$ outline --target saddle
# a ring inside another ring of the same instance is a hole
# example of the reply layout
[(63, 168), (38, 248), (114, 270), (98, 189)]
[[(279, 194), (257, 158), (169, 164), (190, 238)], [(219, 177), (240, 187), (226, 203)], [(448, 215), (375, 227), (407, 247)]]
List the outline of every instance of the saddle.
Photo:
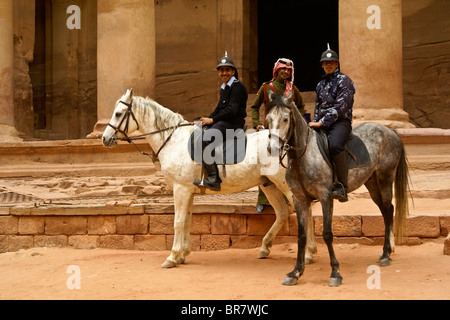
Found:
[[(346, 143), (345, 148), (347, 155), (348, 167), (349, 169), (364, 166), (370, 162), (370, 156), (366, 147), (364, 143), (358, 136), (351, 133), (349, 138)], [(328, 143), (328, 136), (324, 130), (314, 130), (316, 135), (317, 144), (321, 154), (330, 167), (333, 167), (333, 164), (329, 150)]]
[[(215, 159), (215, 163), (219, 165), (227, 165), (240, 163), (245, 159), (247, 142), (247, 136), (245, 130), (236, 130), (236, 133), (232, 139), (227, 139), (215, 147), (212, 153), (213, 158)], [(197, 127), (188, 139), (188, 150), (192, 160), (201, 165), (204, 154), (203, 156), (202, 144), (203, 136), (208, 127)]]

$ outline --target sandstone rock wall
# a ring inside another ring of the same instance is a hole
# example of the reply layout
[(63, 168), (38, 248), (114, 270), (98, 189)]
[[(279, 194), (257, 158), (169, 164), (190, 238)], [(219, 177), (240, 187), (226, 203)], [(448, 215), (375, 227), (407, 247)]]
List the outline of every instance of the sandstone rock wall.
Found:
[(14, 83), (15, 90), (14, 91), (15, 97), (14, 101), (15, 105), (15, 127), (22, 132), (31, 137), (34, 131), (33, 125), (34, 121), (34, 115), (32, 99), (33, 99), (33, 91), (29, 71), (29, 63), (33, 61), (34, 55), (35, 21), (35, 0), (16, 0), (13, 13), (14, 15)]
[(450, 21), (447, 17), (450, 12), (450, 2), (446, 0), (403, 0), (403, 74), (404, 108), (409, 114), (411, 122), (420, 127), (427, 127), (450, 128), (449, 119), (450, 115)]
[[(14, 63), (15, 109), (15, 125), (17, 129), (30, 137), (35, 137), (47, 139), (73, 139), (84, 138), (92, 129), (96, 121), (97, 99), (97, 15), (96, 1), (82, 0), (73, 1), (59, 0), (50, 1), (18, 0), (14, 2), (14, 39), (15, 59)], [(79, 6), (81, 10), (81, 29), (69, 30), (65, 24), (69, 16), (66, 12), (67, 8), (71, 3)], [(39, 36), (38, 42), (35, 34)]]

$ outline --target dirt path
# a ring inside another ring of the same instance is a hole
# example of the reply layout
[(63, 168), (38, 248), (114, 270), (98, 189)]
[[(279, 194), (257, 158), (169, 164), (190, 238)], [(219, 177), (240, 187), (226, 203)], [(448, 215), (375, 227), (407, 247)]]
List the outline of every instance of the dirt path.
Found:
[[(168, 251), (153, 252), (100, 249), (82, 250), (67, 248), (36, 248), (0, 254), (0, 299), (116, 299), (219, 300), (338, 299), (450, 299), (450, 256), (443, 255), (443, 245), (441, 239), (416, 246), (398, 246), (391, 266), (367, 273), (368, 267), (375, 264), (382, 248), (378, 246), (364, 246), (353, 244), (337, 244), (335, 248), (344, 280), (340, 288), (331, 288), (327, 285), (330, 272), (328, 254), (325, 246), (320, 243), (314, 264), (307, 266), (305, 273), (297, 285), (290, 287), (282, 286), (281, 282), (287, 272), (291, 271), (295, 263), (296, 246), (292, 244), (275, 245), (268, 259), (256, 260), (258, 249), (235, 249), (205, 252), (192, 252), (184, 265), (168, 270), (159, 267), (168, 255)], [(80, 289), (69, 289), (77, 284), (76, 280), (79, 273)], [(380, 284), (380, 288), (368, 289), (368, 278), (371, 285)]]

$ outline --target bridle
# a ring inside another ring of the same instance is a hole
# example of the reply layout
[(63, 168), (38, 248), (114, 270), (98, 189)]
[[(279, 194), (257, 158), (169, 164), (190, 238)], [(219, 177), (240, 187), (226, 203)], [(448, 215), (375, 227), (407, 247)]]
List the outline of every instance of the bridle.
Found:
[[(171, 138), (176, 129), (180, 127), (194, 125), (190, 123), (180, 123), (174, 126), (143, 134), (131, 137), (128, 136), (128, 132), (130, 117), (130, 115), (137, 125), (137, 131), (140, 127), (139, 124), (134, 114), (132, 109), (133, 99), (129, 103), (122, 101), (118, 101), (128, 107), (123, 117), (117, 127), (108, 122), (108, 126), (112, 127), (115, 131), (113, 135), (115, 138), (113, 139), (119, 140), (126, 141), (131, 144), (133, 144), (140, 153), (147, 156), (151, 157), (154, 163), (159, 154), (164, 147)], [(137, 145), (132, 141), (135, 140), (144, 139), (145, 136), (167, 131), (173, 129), (173, 130), (160, 147), (156, 153), (150, 154), (141, 151)], [(116, 135), (119, 131), (125, 138), (117, 138)], [(120, 128), (124, 122), (126, 120), (124, 129), (122, 131)]]
[[(290, 159), (287, 166), (284, 165), (283, 161), (286, 156), (290, 150), (300, 150), (301, 148), (293, 146), (288, 143), (291, 139), (295, 129), (295, 123), (291, 108), (293, 107), (287, 107), (290, 111), (290, 124), (289, 129), (287, 134), (284, 138), (275, 133), (269, 133), (268, 137), (270, 140), (272, 136), (278, 139), (281, 145), (279, 156), (279, 162), (282, 167), (286, 169), (291, 169), (293, 159)], [(296, 159), (301, 159), (305, 153), (307, 145), (309, 140), (309, 135), (310, 131), (308, 127), (307, 134), (306, 143), (301, 155)]]
[[(135, 122), (137, 126), (137, 130), (139, 130), (139, 123), (138, 123), (132, 109), (133, 98), (129, 103), (123, 101), (119, 101), (119, 103), (121, 103), (128, 107), (125, 113), (118, 126), (117, 127), (113, 125), (110, 123), (107, 124), (115, 130), (114, 135), (115, 136), (118, 132), (125, 136), (124, 140), (129, 142), (130, 141), (131, 141), (127, 134), (128, 132), (130, 117), (131, 116)], [(125, 126), (123, 130), (120, 129), (120, 128), (125, 120), (126, 121)]]

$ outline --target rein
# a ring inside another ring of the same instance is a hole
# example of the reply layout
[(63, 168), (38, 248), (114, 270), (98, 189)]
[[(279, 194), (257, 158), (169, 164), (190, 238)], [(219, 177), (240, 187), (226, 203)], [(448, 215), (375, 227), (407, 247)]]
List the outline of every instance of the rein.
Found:
[[(132, 107), (133, 99), (131, 99), (130, 103), (120, 101), (118, 102), (127, 106), (127, 110), (124, 116), (117, 127), (108, 122), (108, 126), (112, 127), (115, 131), (114, 136), (118, 132), (125, 136), (124, 138), (116, 138), (116, 140), (126, 141), (131, 144), (143, 155), (151, 157), (154, 163), (159, 154), (164, 147), (171, 138), (174, 132), (180, 127), (189, 126), (194, 125), (191, 123), (186, 123), (184, 124), (180, 123), (176, 125), (151, 132), (131, 137), (127, 136), (130, 116), (131, 116), (135, 122), (137, 126), (137, 130), (139, 130), (139, 125), (133, 112)], [(167, 131), (173, 129), (173, 130), (163, 143), (156, 153), (157, 154), (149, 154), (140, 150), (138, 146), (132, 140), (137, 140), (144, 139), (145, 136), (151, 135)], [(125, 120), (126, 120), (124, 131), (120, 129), (120, 128)]]
[[(281, 148), (282, 152), (280, 152), (279, 157), (279, 163), (283, 168), (287, 169), (291, 169), (292, 166), (291, 166), (293, 159), (290, 159), (287, 166), (284, 165), (283, 161), (286, 156), (290, 150), (302, 150), (298, 147), (294, 146), (288, 144), (288, 143), (291, 139), (294, 131), (294, 126), (290, 125), (289, 131), (286, 138), (283, 138), (276, 134), (273, 134), (269, 133), (269, 139), (273, 136), (278, 137), (279, 141), (283, 144), (281, 144)], [(309, 140), (309, 137), (310, 131), (308, 127), (307, 134), (305, 146), (303, 149), (303, 151), (300, 156), (295, 159), (301, 159), (304, 155), (306, 151)], [(291, 124), (295, 124), (294, 118), (292, 114), (292, 109), (290, 115), (291, 120)]]

